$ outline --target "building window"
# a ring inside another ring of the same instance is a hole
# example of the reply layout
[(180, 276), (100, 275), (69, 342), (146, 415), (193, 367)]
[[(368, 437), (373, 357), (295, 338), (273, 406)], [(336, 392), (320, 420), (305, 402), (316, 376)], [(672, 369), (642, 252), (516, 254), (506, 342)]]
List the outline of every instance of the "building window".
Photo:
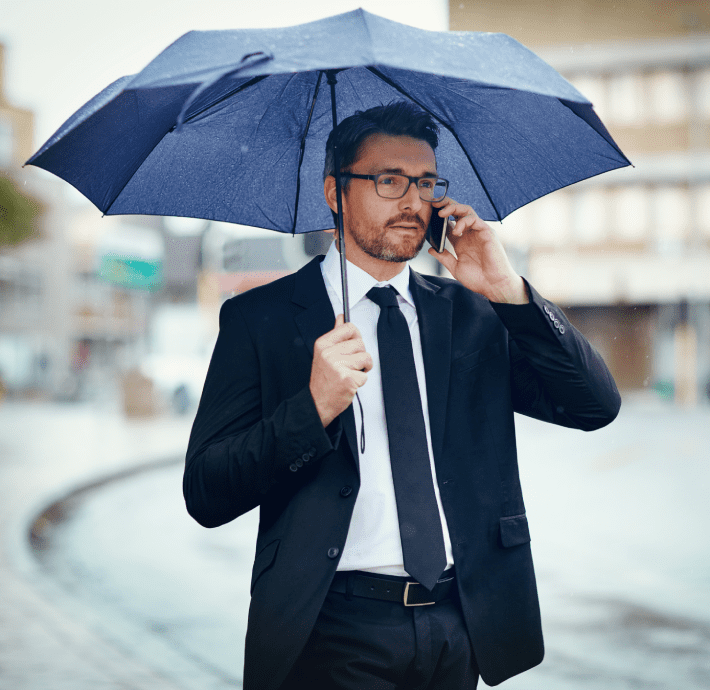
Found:
[(665, 70), (648, 75), (649, 99), (649, 113), (654, 122), (662, 124), (674, 124), (684, 122), (688, 117), (688, 86), (686, 76), (679, 72)]
[(695, 206), (696, 210), (696, 223), (702, 237), (710, 242), (710, 184), (705, 184), (700, 186), (697, 190), (696, 202)]
[(569, 194), (559, 191), (536, 200), (531, 205), (533, 220), (533, 233), (535, 240), (535, 244), (550, 246), (560, 246), (565, 244), (568, 238), (571, 221), (571, 212)]
[(697, 81), (696, 86), (697, 101), (698, 115), (703, 119), (710, 120), (710, 68), (706, 68), (696, 72), (696, 77)]
[(630, 186), (615, 190), (612, 195), (612, 228), (615, 237), (622, 241), (629, 242), (642, 242), (649, 235), (650, 229), (649, 197), (648, 190), (641, 186)]
[(0, 115), (0, 167), (8, 167), (12, 164), (14, 144), (13, 137), (13, 130), (11, 122)]
[(646, 118), (645, 87), (643, 75), (636, 73), (627, 73), (612, 76), (609, 80), (609, 97), (608, 108), (609, 120), (615, 124), (625, 126), (639, 126), (644, 124)]
[(655, 231), (659, 250), (663, 253), (677, 254), (682, 248), (687, 237), (690, 224), (690, 200), (688, 190), (678, 185), (664, 185), (657, 188), (653, 195), (653, 216), (655, 224)]
[(532, 223), (532, 212), (531, 205), (529, 204), (518, 209), (505, 218), (501, 223), (493, 225), (497, 234), (506, 247), (514, 247), (518, 249), (527, 249), (531, 244), (535, 244), (534, 239), (534, 234), (531, 229)]
[(573, 223), (575, 239), (582, 244), (595, 244), (600, 243), (606, 238), (609, 212), (609, 198), (605, 189), (583, 189), (575, 195), (573, 206)]

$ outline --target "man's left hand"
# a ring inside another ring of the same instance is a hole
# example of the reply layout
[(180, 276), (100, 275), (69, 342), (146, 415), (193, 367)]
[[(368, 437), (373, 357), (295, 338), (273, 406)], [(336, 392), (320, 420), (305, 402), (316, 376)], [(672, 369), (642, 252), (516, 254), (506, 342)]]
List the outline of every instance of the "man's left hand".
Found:
[(446, 249), (440, 254), (430, 247), (429, 252), (464, 286), (494, 302), (525, 304), (529, 302), (528, 294), (522, 279), (513, 269), (502, 245), (490, 226), (477, 215), (472, 207), (458, 203), (447, 197), (440, 201), (432, 203), (432, 213), (439, 213), (440, 217), (454, 216), (456, 222), (452, 226), (448, 220), (448, 238), (454, 248), (455, 256)]

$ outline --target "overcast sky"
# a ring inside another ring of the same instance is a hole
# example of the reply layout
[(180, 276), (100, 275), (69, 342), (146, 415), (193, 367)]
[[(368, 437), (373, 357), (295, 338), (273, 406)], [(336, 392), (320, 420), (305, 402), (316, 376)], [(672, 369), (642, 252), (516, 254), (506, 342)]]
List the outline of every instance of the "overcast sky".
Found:
[(189, 30), (282, 26), (302, 23), (360, 7), (391, 19), (426, 29), (445, 30), (448, 26), (448, 2), (444, 0), (219, 0), (123, 0), (111, 2), (104, 0), (0, 0), (0, 41), (6, 45), (5, 89), (12, 104), (34, 110), (36, 117), (35, 150), (39, 148), (68, 117), (94, 95), (118, 77), (139, 71), (164, 48)]

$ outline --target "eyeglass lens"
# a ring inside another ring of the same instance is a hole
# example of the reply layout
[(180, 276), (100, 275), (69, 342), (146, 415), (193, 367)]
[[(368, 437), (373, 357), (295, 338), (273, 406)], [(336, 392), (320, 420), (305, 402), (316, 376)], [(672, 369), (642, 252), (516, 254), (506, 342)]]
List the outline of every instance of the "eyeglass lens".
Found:
[[(376, 190), (379, 195), (386, 198), (401, 198), (406, 194), (409, 187), (410, 182), (409, 178), (403, 175), (393, 174), (380, 174), (376, 182)], [(442, 179), (428, 178), (420, 178), (417, 184), (420, 198), (427, 201), (437, 201), (441, 199), (446, 195), (447, 187), (446, 181)]]

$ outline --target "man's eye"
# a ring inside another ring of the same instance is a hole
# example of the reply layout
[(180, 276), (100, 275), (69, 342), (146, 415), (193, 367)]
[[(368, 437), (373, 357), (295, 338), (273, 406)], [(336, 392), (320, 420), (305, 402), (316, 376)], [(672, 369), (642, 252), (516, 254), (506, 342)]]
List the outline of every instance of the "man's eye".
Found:
[(426, 179), (422, 179), (419, 183), (419, 187), (423, 189), (429, 189), (433, 188), (434, 184), (434, 180)]
[(395, 184), (397, 181), (395, 177), (391, 176), (380, 176), (379, 181), (380, 184), (389, 185)]

